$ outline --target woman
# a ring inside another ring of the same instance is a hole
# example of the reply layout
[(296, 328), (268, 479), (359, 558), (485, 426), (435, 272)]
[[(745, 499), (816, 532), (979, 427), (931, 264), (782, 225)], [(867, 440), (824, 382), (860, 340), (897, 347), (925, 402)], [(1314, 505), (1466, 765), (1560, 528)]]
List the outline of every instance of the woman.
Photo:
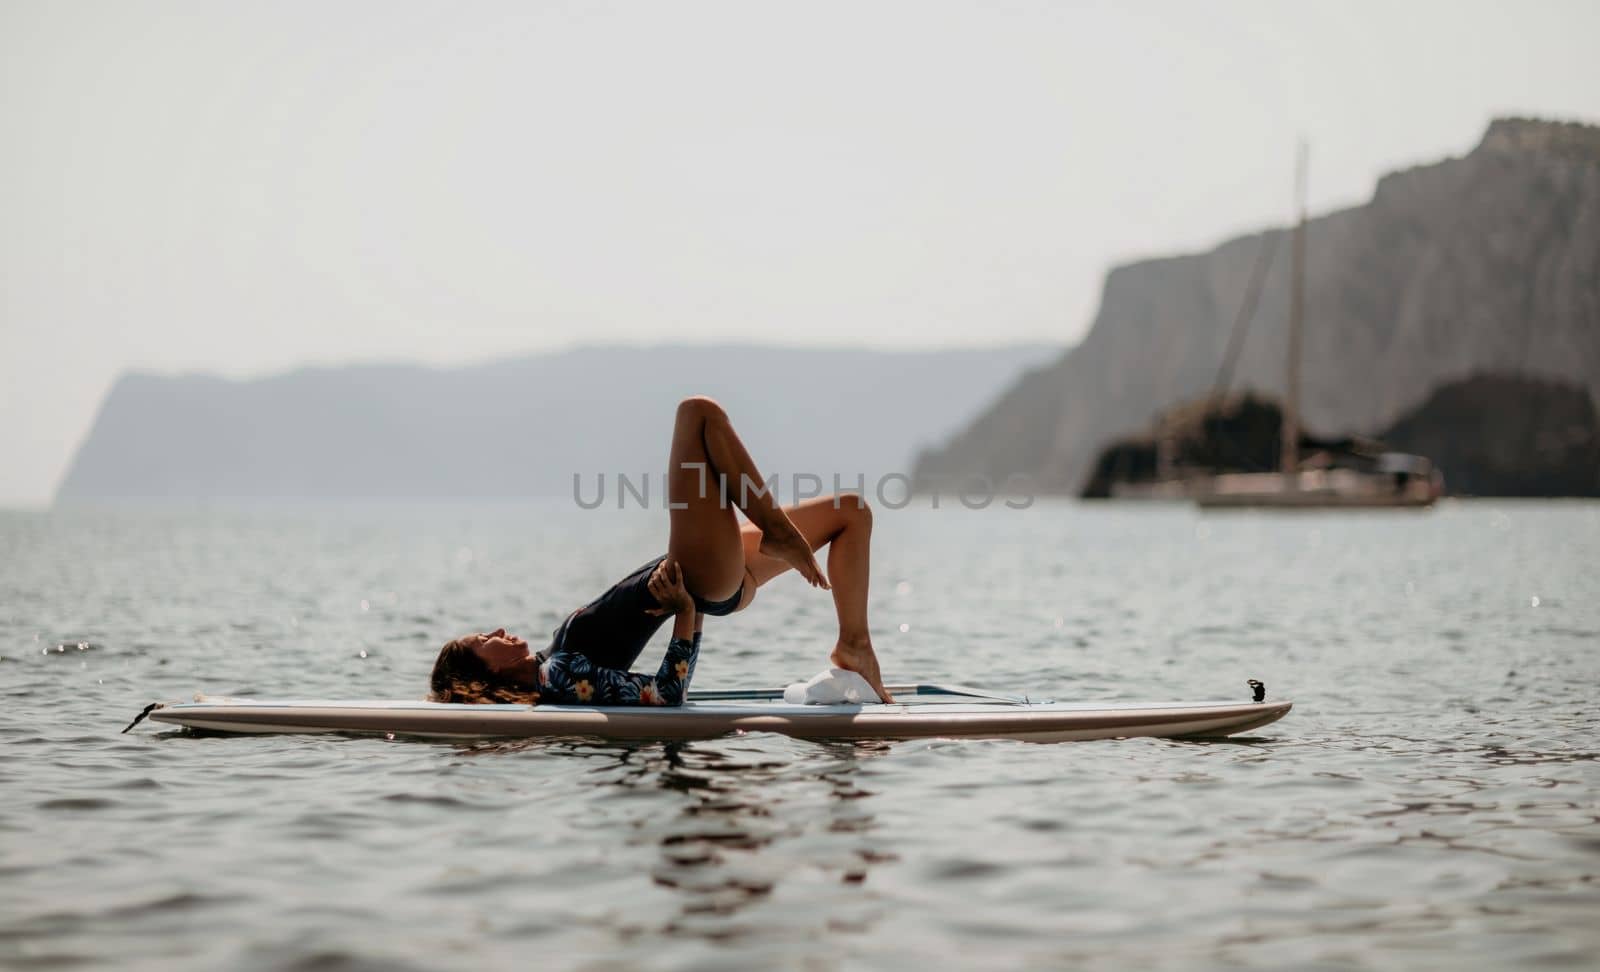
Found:
[[(724, 616), (749, 607), (758, 588), (792, 568), (813, 586), (832, 591), (839, 623), (838, 639), (830, 657), (833, 665), (862, 674), (884, 702), (893, 701), (883, 684), (867, 625), (871, 511), (858, 495), (822, 497), (780, 508), (725, 412), (710, 398), (690, 397), (677, 407), (667, 475), (670, 534), (666, 555), (651, 560), (566, 618), (545, 650), (531, 655), (527, 642), (500, 629), (456, 639), (442, 648), (431, 675), (431, 697), (434, 701), (680, 705), (693, 674), (705, 616)], [(668, 615), (674, 618), (673, 636), (660, 669), (652, 676), (627, 671)], [(819, 568), (814, 552), (828, 544), (828, 575)], [(741, 527), (734, 506), (749, 520)]]

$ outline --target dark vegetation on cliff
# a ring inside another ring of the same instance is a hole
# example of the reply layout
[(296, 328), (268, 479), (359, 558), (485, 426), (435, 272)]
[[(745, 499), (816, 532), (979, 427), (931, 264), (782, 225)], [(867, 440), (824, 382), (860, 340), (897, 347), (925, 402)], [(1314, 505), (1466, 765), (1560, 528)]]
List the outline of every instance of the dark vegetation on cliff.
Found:
[[(1149, 434), (1119, 440), (1101, 451), (1081, 495), (1091, 499), (1110, 498), (1115, 483), (1152, 483), (1168, 475), (1277, 471), (1280, 465), (1283, 414), (1277, 403), (1248, 394), (1213, 402), (1205, 399), (1173, 409), (1160, 416)], [(1375, 458), (1381, 448), (1377, 443), (1359, 439), (1325, 439), (1303, 431), (1299, 437), (1299, 455), (1309, 457), (1322, 450)], [(1170, 471), (1162, 469), (1159, 453), (1163, 448), (1169, 452)]]
[(1444, 473), (1447, 492), (1457, 495), (1506, 496), (1600, 496), (1600, 419), (1592, 396), (1584, 389), (1557, 382), (1513, 377), (1481, 376), (1443, 386), (1421, 405), (1404, 416), (1382, 434), (1386, 443), (1400, 450), (1429, 456)]
[[(1359, 437), (1327, 438), (1302, 433), (1299, 454), (1309, 458), (1321, 452), (1371, 461), (1390, 450), (1428, 456), (1443, 473), (1446, 493), (1461, 496), (1600, 496), (1600, 416), (1587, 390), (1560, 382), (1500, 376), (1479, 376), (1445, 385), (1374, 439)], [(1101, 451), (1081, 495), (1085, 498), (1110, 498), (1115, 483), (1152, 483), (1164, 476), (1158, 454), (1165, 447), (1173, 471), (1197, 473), (1274, 471), (1280, 467), (1282, 413), (1276, 403), (1245, 394), (1214, 404), (1204, 400), (1163, 413), (1149, 434), (1120, 440)]]
[[(1470, 154), (1384, 176), (1368, 204), (1314, 219), (1307, 226), (1306, 312), (1301, 409), (1304, 426), (1328, 437), (1377, 436), (1443, 386), (1486, 374), (1558, 381), (1593, 398), (1600, 393), (1600, 127), (1504, 118), (1493, 123)], [(1289, 297), (1288, 245), (1275, 245), (1278, 229), (1226, 242), (1209, 253), (1156, 259), (1114, 269), (1107, 275), (1100, 311), (1084, 340), (1048, 367), (1025, 374), (944, 445), (919, 456), (917, 476), (928, 482), (982, 475), (997, 483), (1018, 472), (1030, 476), (1041, 491), (1075, 494), (1088, 482), (1099, 450), (1117, 440), (1146, 435), (1159, 413), (1209, 395), (1254, 264), (1264, 249), (1275, 248), (1252, 329), (1229, 388), (1277, 401), (1284, 387)], [(1569, 491), (1564, 473), (1559, 479), (1520, 483), (1515, 492), (1545, 494)], [(1395, 447), (1432, 440), (1427, 428), (1407, 426)], [(1512, 442), (1483, 441), (1484, 454), (1511, 455)], [(1483, 436), (1512, 435), (1509, 426), (1485, 425)], [(1441, 455), (1448, 484), (1462, 489)]]

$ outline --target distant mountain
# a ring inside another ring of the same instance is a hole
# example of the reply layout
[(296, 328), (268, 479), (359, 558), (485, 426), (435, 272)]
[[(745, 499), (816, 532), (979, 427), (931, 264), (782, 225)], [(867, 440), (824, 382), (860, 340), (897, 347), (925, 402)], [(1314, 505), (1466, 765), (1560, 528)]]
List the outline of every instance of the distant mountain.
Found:
[(204, 376), (125, 375), (116, 382), (60, 487), (56, 499), (270, 497), (459, 497), (572, 495), (574, 473), (581, 474), (585, 499), (593, 500), (601, 472), (613, 498), (617, 473), (627, 473), (636, 484), (646, 471), (659, 491), (675, 402), (687, 394), (709, 394), (725, 404), (758, 460), (781, 476), (784, 496), (796, 471), (853, 480), (909, 470), (913, 451), (947, 436), (1024, 369), (1060, 353), (1056, 346), (1024, 345), (997, 349), (905, 352), (729, 346), (594, 347), (453, 369), (389, 366), (308, 369), (258, 380), (236, 381)]
[[(1305, 427), (1322, 436), (1375, 435), (1444, 384), (1489, 373), (1559, 380), (1595, 396), (1600, 392), (1600, 127), (1505, 118), (1494, 122), (1469, 155), (1384, 176), (1368, 204), (1309, 221), (1307, 236), (1307, 285), (1301, 406)], [(1156, 259), (1114, 269), (1106, 279), (1100, 311), (1086, 339), (1052, 364), (1029, 372), (998, 395), (962, 432), (919, 458), (918, 477), (1028, 474), (1040, 490), (1076, 493), (1104, 444), (1143, 431), (1160, 411), (1206, 394), (1216, 379), (1230, 330), (1258, 254), (1287, 230), (1274, 230), (1226, 242), (1209, 253)], [(1231, 388), (1281, 396), (1285, 381), (1290, 246), (1278, 246)], [(1510, 434), (1510, 428), (1489, 425), (1482, 434)]]

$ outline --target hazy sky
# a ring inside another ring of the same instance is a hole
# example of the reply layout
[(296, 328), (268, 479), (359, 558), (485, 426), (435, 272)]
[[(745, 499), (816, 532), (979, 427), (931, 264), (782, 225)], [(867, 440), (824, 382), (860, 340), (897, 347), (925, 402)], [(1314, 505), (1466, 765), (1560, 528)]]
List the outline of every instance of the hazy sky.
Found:
[(1491, 116), (1508, 112), (1600, 121), (1600, 2), (1145, 3), (730, 3), (76, 2), (0, 3), (0, 504), (46, 502), (114, 377), (127, 368), (257, 374), (302, 364), (401, 359), (448, 363), (595, 341), (731, 340), (906, 347), (1078, 338), (1092, 318), (1104, 269), (1136, 257), (1199, 248), (1288, 216), (1294, 139), (1309, 138), (1314, 211), (1363, 202), (1381, 172), (1469, 151)]

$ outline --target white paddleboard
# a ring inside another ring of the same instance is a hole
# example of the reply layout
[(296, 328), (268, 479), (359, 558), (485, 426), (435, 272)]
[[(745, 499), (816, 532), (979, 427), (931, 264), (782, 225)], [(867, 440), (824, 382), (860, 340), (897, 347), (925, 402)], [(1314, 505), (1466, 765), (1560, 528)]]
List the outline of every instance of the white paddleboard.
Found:
[(1290, 701), (1228, 702), (1084, 703), (1036, 702), (941, 686), (889, 686), (897, 704), (794, 705), (782, 702), (781, 691), (754, 690), (695, 694), (679, 707), (624, 707), (493, 704), (450, 704), (405, 700), (290, 700), (212, 699), (156, 706), (148, 713), (151, 720), (198, 730), (228, 733), (342, 733), (454, 738), (587, 736), (615, 739), (706, 739), (741, 732), (772, 732), (804, 739), (1004, 738), (1043, 742), (1129, 737), (1225, 736), (1274, 723), (1292, 709)]

